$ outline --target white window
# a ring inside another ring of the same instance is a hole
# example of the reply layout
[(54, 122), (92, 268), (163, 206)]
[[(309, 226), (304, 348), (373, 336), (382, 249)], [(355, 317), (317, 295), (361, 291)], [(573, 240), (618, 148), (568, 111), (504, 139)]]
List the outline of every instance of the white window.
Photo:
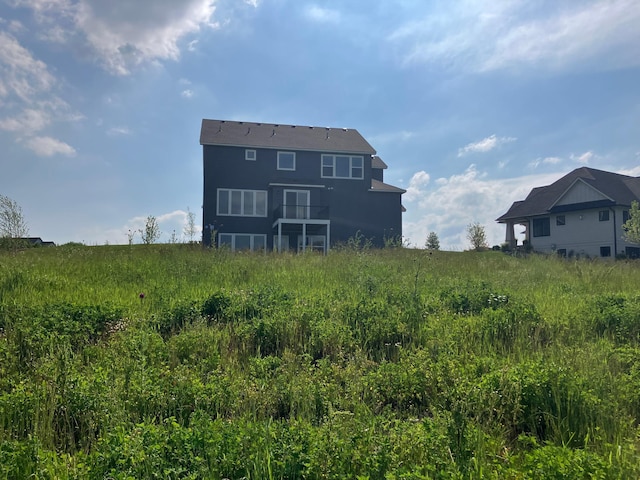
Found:
[(242, 216), (267, 217), (267, 192), (259, 190), (244, 190), (218, 189), (217, 215), (230, 216)]
[[(326, 237), (323, 235), (306, 235), (304, 238), (301, 234), (298, 237), (298, 251), (306, 251), (325, 252), (325, 241)], [(303, 239), (307, 239), (303, 249)]]
[(289, 236), (287, 235), (280, 235), (280, 242), (278, 245), (278, 240), (279, 236), (278, 235), (274, 235), (273, 240), (274, 251), (285, 252), (289, 251)]
[(233, 251), (265, 251), (266, 247), (266, 235), (260, 234), (223, 233), (220, 233), (218, 237), (218, 246), (227, 246)]
[(277, 157), (277, 170), (295, 170), (295, 152), (278, 152)]
[(247, 149), (246, 151), (245, 149), (245, 160), (250, 161), (255, 161), (256, 159), (256, 150)]
[(306, 219), (310, 218), (310, 192), (305, 190), (284, 190), (284, 218), (293, 219)]
[(363, 179), (364, 165), (363, 157), (359, 156), (337, 155), (322, 155), (322, 159), (321, 176), (324, 178), (335, 178), (358, 179)]

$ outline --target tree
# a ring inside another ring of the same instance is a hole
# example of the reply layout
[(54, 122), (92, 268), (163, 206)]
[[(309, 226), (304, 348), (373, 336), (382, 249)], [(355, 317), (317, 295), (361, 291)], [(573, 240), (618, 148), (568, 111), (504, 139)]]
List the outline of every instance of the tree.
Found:
[(23, 215), (21, 207), (14, 201), (8, 197), (0, 194), (0, 237), (14, 239), (16, 238), (27, 237), (29, 230)]
[(486, 234), (484, 226), (477, 222), (473, 222), (467, 226), (467, 238), (470, 242), (473, 248), (477, 251), (487, 248)]
[(629, 217), (627, 221), (621, 226), (624, 231), (624, 239), (631, 243), (640, 243), (640, 205), (637, 201), (633, 201), (629, 213)]
[(438, 236), (436, 232), (432, 231), (428, 234), (425, 245), (428, 250), (438, 250), (440, 249), (440, 245)]
[(189, 243), (193, 243), (195, 235), (196, 235), (197, 231), (195, 223), (195, 213), (187, 209), (187, 222), (184, 228), (184, 235), (189, 239)]
[(138, 229), (142, 239), (143, 244), (151, 244), (156, 242), (160, 238), (161, 234), (157, 220), (154, 216), (149, 215), (146, 220), (144, 229)]

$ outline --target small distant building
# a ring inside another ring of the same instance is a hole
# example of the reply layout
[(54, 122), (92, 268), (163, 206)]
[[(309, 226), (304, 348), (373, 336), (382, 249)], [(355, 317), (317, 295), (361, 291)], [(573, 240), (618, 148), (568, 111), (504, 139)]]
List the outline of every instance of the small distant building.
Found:
[(25, 237), (17, 239), (16, 239), (32, 246), (41, 247), (47, 247), (56, 246), (54, 242), (50, 241), (44, 241), (39, 237)]
[(633, 201), (640, 201), (640, 178), (585, 167), (581, 167), (571, 172), (550, 185), (534, 188), (523, 201), (514, 202), (508, 211), (495, 221), (506, 224), (506, 241), (512, 248), (516, 246), (515, 225), (522, 225), (525, 229), (525, 238), (536, 252), (555, 252), (562, 256), (574, 254), (595, 257), (609, 257), (622, 254), (635, 258), (640, 257), (640, 245), (624, 241), (622, 225), (628, 220), (630, 206)]

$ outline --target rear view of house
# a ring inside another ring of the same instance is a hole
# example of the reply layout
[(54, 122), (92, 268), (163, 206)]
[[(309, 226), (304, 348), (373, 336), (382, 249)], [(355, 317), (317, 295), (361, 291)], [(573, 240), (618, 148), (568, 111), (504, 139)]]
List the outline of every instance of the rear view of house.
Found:
[(387, 238), (400, 238), (402, 233), (402, 212), (401, 197), (405, 190), (384, 183), (383, 172), (387, 167), (367, 141), (355, 129), (315, 127), (205, 119), (202, 123), (200, 142), (203, 148), (204, 191), (203, 208), (203, 243), (208, 246), (227, 245), (233, 250), (252, 250), (303, 251), (309, 249), (326, 252), (329, 247), (359, 234), (368, 239), (376, 246), (382, 246)]
[(533, 189), (525, 200), (516, 202), (496, 221), (506, 224), (506, 241), (511, 247), (515, 246), (514, 226), (518, 224), (525, 227), (525, 238), (532, 246), (534, 250), (541, 252), (554, 252), (564, 256), (570, 254), (607, 257), (623, 254), (632, 257), (640, 257), (640, 245), (628, 243), (624, 240), (622, 226), (628, 220), (630, 206), (633, 201), (640, 201), (640, 178), (585, 167), (581, 167), (571, 172), (550, 185)]

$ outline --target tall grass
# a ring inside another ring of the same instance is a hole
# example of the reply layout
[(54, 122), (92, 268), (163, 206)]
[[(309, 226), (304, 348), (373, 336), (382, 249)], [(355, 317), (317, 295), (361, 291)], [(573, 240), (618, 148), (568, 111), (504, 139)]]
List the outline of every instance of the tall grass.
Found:
[(370, 250), (350, 247), (327, 255), (235, 254), (176, 245), (69, 247), (0, 253), (0, 478), (485, 478), (634, 478), (640, 475), (639, 433), (640, 403), (640, 269), (637, 263), (565, 260), (535, 256), (515, 258), (496, 252), (430, 252), (406, 249)]

